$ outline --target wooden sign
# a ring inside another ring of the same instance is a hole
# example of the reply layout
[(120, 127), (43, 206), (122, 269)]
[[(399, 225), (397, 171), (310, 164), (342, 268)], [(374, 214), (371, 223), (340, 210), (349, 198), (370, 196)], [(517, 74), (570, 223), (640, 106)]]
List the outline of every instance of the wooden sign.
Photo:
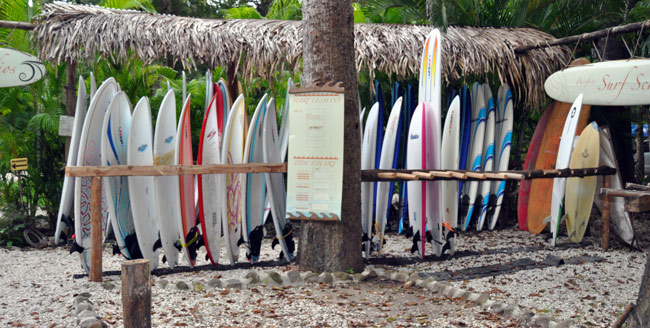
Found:
[(41, 79), (45, 72), (45, 67), (41, 61), (36, 57), (30, 54), (15, 50), (6, 48), (0, 48), (0, 87), (10, 87), (26, 85), (33, 83)]
[(343, 170), (344, 96), (342, 87), (330, 84), (323, 86), (314, 85), (301, 88), (292, 88), (289, 92), (290, 113), (289, 132), (287, 198), (287, 218), (293, 220), (340, 221), (341, 211)]
[(27, 170), (28, 168), (28, 159), (26, 158), (15, 158), (10, 160), (10, 165), (11, 171), (20, 171)]
[(584, 96), (582, 104), (608, 106), (626, 106), (650, 104), (650, 59), (633, 59), (601, 62), (572, 67), (552, 74), (545, 82), (544, 87), (547, 94), (552, 98), (561, 102), (572, 103), (581, 92)]

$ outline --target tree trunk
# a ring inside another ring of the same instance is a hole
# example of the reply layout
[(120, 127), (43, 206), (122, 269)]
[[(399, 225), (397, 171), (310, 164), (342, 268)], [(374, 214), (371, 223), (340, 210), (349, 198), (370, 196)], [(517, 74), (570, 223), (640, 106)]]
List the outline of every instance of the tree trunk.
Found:
[(353, 12), (350, 0), (305, 0), (302, 7), (303, 19), (303, 67), (302, 86), (318, 81), (342, 81), (345, 90), (344, 150), (343, 191), (341, 222), (335, 223), (302, 221), (298, 252), (300, 269), (321, 272), (327, 271), (332, 272), (353, 270), (360, 273), (364, 266), (361, 254), (360, 181), (360, 138), (357, 71), (355, 66)]
[[(626, 327), (646, 327), (650, 326), (650, 261), (646, 261), (645, 267), (640, 286), (640, 290), (637, 298), (637, 302), (626, 321)], [(650, 254), (648, 254), (648, 259), (650, 259)]]

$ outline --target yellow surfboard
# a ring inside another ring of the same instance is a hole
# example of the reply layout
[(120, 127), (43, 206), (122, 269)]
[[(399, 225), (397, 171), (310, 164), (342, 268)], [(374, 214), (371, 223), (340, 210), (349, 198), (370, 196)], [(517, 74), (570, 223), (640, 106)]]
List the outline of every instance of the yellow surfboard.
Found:
[[(587, 227), (594, 199), (596, 187), (597, 177), (595, 176), (580, 178), (568, 178), (566, 183), (565, 206), (567, 217), (566, 221), (568, 234), (571, 241), (577, 243), (581, 242)], [(581, 133), (572, 153), (569, 167), (572, 169), (597, 167), (599, 163), (600, 142), (598, 125), (594, 122), (590, 122)]]

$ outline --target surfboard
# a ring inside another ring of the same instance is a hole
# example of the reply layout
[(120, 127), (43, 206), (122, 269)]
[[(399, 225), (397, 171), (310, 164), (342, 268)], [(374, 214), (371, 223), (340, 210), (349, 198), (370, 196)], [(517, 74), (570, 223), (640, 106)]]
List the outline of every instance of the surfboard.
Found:
[[(225, 189), (223, 174), (208, 174), (206, 175), (198, 175), (197, 179), (198, 185), (200, 214), (199, 216), (204, 244), (210, 261), (214, 265), (218, 264), (220, 253), (220, 247), (219, 242), (221, 238), (223, 225), (221, 221), (222, 195)], [(220, 153), (219, 126), (217, 108), (218, 97), (215, 93), (211, 100), (203, 120), (198, 151), (197, 162), (198, 165), (209, 164), (220, 164), (221, 157)]]
[[(555, 107), (549, 118), (535, 166), (535, 169), (552, 169), (557, 159), (559, 145), (564, 122), (571, 108), (572, 104), (560, 102), (556, 102)], [(544, 221), (550, 214), (551, 210), (552, 192), (553, 179), (534, 179), (531, 183), (528, 205), (527, 223), (529, 232), (534, 234), (538, 234), (542, 232), (546, 225)], [(588, 118), (590, 110), (590, 106), (584, 105), (581, 111), (576, 131), (581, 131), (584, 127)]]
[[(460, 139), (461, 120), (460, 105), (460, 97), (456, 96), (452, 101), (447, 112), (443, 128), (442, 137), (441, 154), (444, 154), (441, 165), (441, 169), (457, 170), (459, 166), (460, 154), (460, 149), (459, 145)], [(448, 226), (445, 233), (445, 239), (449, 244), (450, 255), (453, 255), (455, 251), (455, 234), (453, 229), (457, 228), (458, 210), (458, 191), (459, 185), (457, 180), (446, 180), (441, 182), (441, 187), (443, 212), (442, 221)]]
[[(222, 206), (222, 219), (227, 255), (231, 264), (235, 263), (239, 256), (239, 250), (237, 243), (241, 235), (242, 220), (245, 215), (244, 199), (242, 199), (242, 174), (236, 173), (232, 174), (226, 174), (225, 190), (222, 194), (222, 203), (227, 205)], [(221, 151), (221, 162), (224, 164), (238, 164), (242, 163), (245, 138), (244, 132), (245, 118), (246, 113), (244, 97), (240, 94), (233, 105), (229, 114), (226, 127), (223, 134), (224, 138)]]
[[(376, 102), (378, 103), (379, 107), (377, 119), (377, 126), (376, 139), (375, 145), (376, 149), (374, 163), (374, 169), (380, 168), (379, 167), (381, 156), (381, 150), (383, 142), (384, 128), (384, 104), (382, 90), (380, 86), (379, 81), (375, 80)], [(374, 217), (376, 208), (377, 200), (378, 181), (375, 181), (373, 190), (373, 202), (371, 217), (371, 222)], [(372, 228), (369, 229), (372, 231)]]
[(206, 90), (205, 90), (204, 111), (207, 112), (213, 97), (214, 91), (212, 80), (212, 75), (209, 69), (206, 71), (205, 84)]
[[(466, 167), (472, 171), (481, 171), (483, 162), (483, 144), (486, 126), (487, 108), (484, 92), (484, 88), (479, 84), (475, 83), (473, 87), (476, 89), (476, 93), (475, 100), (472, 102), (473, 106), (472, 122), (471, 155), (467, 159), (471, 161), (471, 165)], [(475, 203), (479, 185), (479, 181), (472, 181), (468, 184), (467, 193), (463, 198), (461, 205), (466, 208), (460, 213), (466, 213), (462, 230), (466, 231), (468, 228), (475, 211), (479, 211), (479, 205)]]
[[(119, 91), (109, 105), (104, 117), (102, 128), (101, 151), (100, 149), (102, 166), (127, 165), (127, 145), (131, 121), (131, 105), (125, 92)], [(135, 233), (128, 188), (128, 180), (126, 176), (116, 176), (114, 177), (103, 177), (103, 189), (108, 209), (108, 214), (113, 230), (115, 239), (121, 254), (127, 259), (131, 259), (129, 245), (125, 242), (129, 236)]]
[[(196, 219), (195, 198), (194, 194), (195, 190), (195, 180), (194, 175), (182, 175), (178, 177), (181, 215), (177, 221), (179, 232), (179, 241), (191, 268), (196, 264), (196, 242), (199, 236)], [(193, 165), (193, 158), (191, 132), (190, 105), (191, 107), (191, 94), (188, 94), (184, 101), (176, 132), (176, 150), (174, 160), (175, 165)]]
[[(291, 224), (286, 218), (286, 193), (284, 177), (282, 173), (264, 173), (266, 183), (267, 193), (270, 203), (276, 237), (272, 243), (272, 249), (277, 243), (281, 246), (282, 253), (279, 255), (289, 262), (293, 259), (293, 253), (295, 250), (295, 243), (293, 239), (293, 229)], [(264, 122), (262, 138), (264, 163), (281, 163), (280, 152), (281, 143), (279, 139), (277, 127), (277, 119), (274, 101), (270, 101), (264, 118)]]
[[(480, 86), (480, 82), (475, 82), (472, 86), (469, 97), (470, 97), (470, 105), (467, 124), (469, 125), (468, 142), (465, 166), (465, 170), (471, 170), (474, 159), (472, 156), (472, 148), (476, 138), (474, 134), (475, 132), (478, 115), (479, 113), (477, 103), (477, 96), (478, 92), (484, 90)], [(469, 208), (469, 191), (470, 183), (468, 182), (463, 183), (463, 188), (461, 192), (459, 210), (459, 220), (462, 220), (463, 224), (461, 227), (464, 232), (464, 224)]]
[[(177, 176), (156, 176), (154, 179), (154, 185), (160, 234), (160, 239), (165, 256), (164, 259), (172, 270), (178, 263), (179, 251), (175, 246), (180, 237), (180, 223), (181, 213), (179, 179)], [(176, 104), (175, 91), (171, 88), (167, 92), (161, 103), (157, 116), (153, 142), (153, 159), (154, 165), (171, 165), (175, 164), (177, 123), (176, 118)]]
[[(399, 119), (401, 114), (402, 100), (400, 96), (393, 106), (387, 122), (386, 129), (382, 144), (381, 153), (381, 157), (379, 165), (379, 169), (389, 169), (393, 166)], [(389, 192), (390, 186), (394, 182), (377, 182), (377, 200), (375, 212), (375, 231), (377, 235), (376, 241), (373, 238), (373, 243), (377, 252), (381, 252), (383, 246), (385, 229), (387, 218), (387, 208), (391, 202), (392, 196)]]
[[(253, 262), (257, 262), (260, 252), (261, 244), (263, 236), (263, 226), (265, 217), (266, 193), (266, 184), (264, 175), (260, 174), (249, 173), (242, 175), (242, 193), (245, 197), (246, 216), (243, 222), (243, 239), (247, 247), (247, 258)], [(242, 163), (263, 163), (263, 150), (262, 139), (264, 118), (267, 110), (267, 94), (264, 94), (260, 100), (252, 116), (244, 148), (243, 159)]]
[[(490, 172), (494, 170), (494, 151), (495, 133), (496, 111), (493, 97), (490, 86), (486, 83), (483, 85), (485, 96), (487, 100), (487, 114), (485, 126), (485, 131), (483, 143), (482, 168), (482, 172)], [(480, 196), (482, 201), (481, 203), (480, 212), (477, 224), (477, 231), (481, 231), (484, 225), (489, 203), (489, 198), (492, 182), (489, 180), (485, 180), (480, 182)], [(475, 209), (477, 206), (475, 203)]]
[[(282, 162), (286, 161), (288, 147), (289, 133), (288, 125), (289, 121), (289, 89), (293, 86), (293, 82), (290, 77), (287, 82), (287, 87), (285, 95), (285, 101), (282, 107), (280, 115), (281, 119), (279, 134), (279, 137), (281, 141), (281, 158)], [(360, 129), (363, 130), (363, 128)]]
[(97, 90), (96, 81), (93, 72), (90, 72), (89, 82), (90, 86), (90, 90), (89, 97), (90, 102), (92, 102), (92, 100), (94, 97)]
[[(361, 170), (375, 169), (374, 158), (375, 160), (376, 147), (375, 145), (377, 141), (376, 135), (377, 131), (377, 121), (379, 109), (379, 104), (375, 103), (368, 114), (365, 124), (361, 149)], [(361, 204), (362, 208), (361, 213), (362, 227), (363, 233), (362, 242), (364, 246), (364, 255), (367, 259), (370, 255), (370, 250), (372, 234), (373, 203), (374, 187), (374, 182), (362, 182), (361, 189)]]
[(545, 90), (550, 97), (558, 101), (571, 102), (580, 94), (584, 94), (583, 103), (590, 105), (613, 106), (630, 106), (647, 104), (650, 91), (650, 59), (627, 59), (601, 62), (572, 67), (556, 72), (547, 78), (544, 84)]
[[(500, 134), (499, 135), (497, 163), (497, 171), (507, 171), (510, 157), (511, 143), (512, 139), (513, 117), (513, 107), (512, 94), (508, 85), (505, 84), (500, 87), (499, 105), (498, 116)], [(488, 227), (491, 231), (495, 228), (500, 212), (504, 197), (506, 183), (505, 179), (492, 184), (492, 195), (497, 198), (494, 207), (494, 212), (489, 216)]]
[(187, 95), (187, 90), (186, 75), (184, 71), (182, 71), (182, 100), (181, 100), (183, 104), (185, 103)]
[[(401, 163), (402, 153), (405, 153), (405, 148), (400, 148), (401, 144), (400, 136), (404, 133), (402, 127), (403, 115), (401, 115), (405, 103), (402, 100), (401, 105), (400, 115), (397, 119), (396, 139), (394, 143), (394, 149), (392, 165), (392, 169), (397, 169), (403, 166), (403, 163)], [(388, 223), (392, 207), (395, 201), (395, 191), (398, 185), (397, 183), (390, 183), (388, 192), (389, 200), (386, 207), (386, 218), (387, 216), (386, 225)], [(398, 99), (402, 98), (402, 91), (398, 82), (393, 83), (391, 105), (394, 106)], [(381, 234), (384, 235), (385, 231), (384, 229)], [(397, 198), (397, 202), (399, 203), (399, 198)]]
[[(159, 237), (159, 225), (157, 221), (156, 198), (154, 187), (154, 180), (152, 176), (128, 176), (128, 186), (134, 225), (140, 252), (144, 258), (150, 261), (150, 270), (157, 268), (159, 261), (159, 251), (154, 248), (154, 244)], [(142, 97), (135, 106), (129, 133), (127, 147), (127, 165), (153, 165), (152, 137), (153, 131), (151, 114), (149, 102), (146, 97)]]
[[(629, 214), (625, 209), (625, 199), (621, 197), (609, 197), (610, 206), (610, 216), (616, 233), (624, 242), (633, 247), (638, 247), (633, 228)], [(600, 154), (599, 165), (613, 167), (617, 169), (617, 173), (610, 178), (610, 188), (617, 189), (623, 189), (622, 179), (618, 170), (618, 163), (611, 138), (611, 134), (607, 126), (599, 127), (600, 135)], [(595, 203), (602, 212), (603, 205), (601, 197), (594, 197)], [(603, 186), (604, 176), (598, 176), (597, 181), (597, 191)]]
[[(523, 166), (524, 170), (534, 169), (539, 152), (539, 148), (541, 144), (545, 129), (554, 108), (554, 103), (552, 103), (543, 113), (538, 122), (535, 129), (528, 148)], [(519, 229), (523, 231), (528, 231), (527, 217), (528, 215), (528, 202), (531, 184), (531, 180), (522, 180), (519, 187), (517, 207)]]
[[(459, 145), (460, 146), (459, 155), (459, 163), (458, 170), (465, 170), (467, 166), (467, 159), (469, 150), (471, 135), (472, 106), (471, 99), (471, 95), (467, 86), (465, 85), (462, 89), (460, 94), (461, 98), (461, 110), (460, 137), (461, 141)], [(459, 183), (459, 204), (460, 202), (460, 198), (462, 194), (463, 185), (465, 185), (464, 181), (460, 180)]]
[[(77, 156), (77, 166), (97, 166), (101, 165), (101, 152), (100, 148), (102, 131), (103, 118), (110, 102), (117, 92), (117, 84), (112, 77), (103, 82), (90, 103), (83, 125), (79, 141), (79, 148)], [(83, 249), (80, 256), (82, 266), (88, 273), (90, 268), (90, 207), (91, 177), (75, 178), (74, 199), (75, 235), (75, 243)], [(107, 227), (109, 222), (108, 217), (106, 200), (102, 196), (102, 240), (106, 238)]]
[[(590, 177), (578, 178), (573, 177), (567, 179), (565, 202), (567, 217), (566, 225), (568, 234), (571, 241), (575, 243), (580, 243), (586, 230), (594, 199), (596, 188), (597, 176), (588, 176)], [(574, 169), (598, 166), (600, 145), (600, 140), (597, 123), (593, 122), (584, 128), (577, 141), (571, 156), (569, 168)]]
[[(79, 140), (87, 109), (87, 104), (86, 87), (83, 79), (80, 75), (77, 90), (78, 90), (72, 131), (66, 164), (68, 166), (75, 166), (76, 164), (79, 147)], [(61, 233), (63, 229), (62, 221), (67, 221), (71, 223), (71, 218), (73, 214), (74, 192), (75, 177), (71, 177), (65, 176), (62, 188), (62, 192), (57, 217), (57, 221), (54, 238), (54, 243), (59, 245)], [(74, 228), (72, 226), (68, 228)]]
[[(230, 94), (228, 90), (226, 81), (224, 79), (220, 79), (217, 83), (222, 94), (223, 108), (223, 117), (224, 119), (222, 123), (222, 127), (221, 132), (222, 130), (222, 133), (226, 126), (228, 117), (229, 117), (229, 112), (232, 106), (231, 102), (231, 98)], [(221, 138), (221, 142), (223, 142), (223, 138)]]
[[(568, 167), (573, 146), (574, 138), (582, 106), (582, 93), (574, 101), (565, 121), (558, 149), (558, 153), (555, 165), (555, 169), (564, 169)], [(552, 246), (556, 246), (557, 234), (559, 229), (560, 219), (562, 215), (566, 178), (555, 178), (553, 182), (551, 206), (551, 231), (553, 236), (552, 241)]]

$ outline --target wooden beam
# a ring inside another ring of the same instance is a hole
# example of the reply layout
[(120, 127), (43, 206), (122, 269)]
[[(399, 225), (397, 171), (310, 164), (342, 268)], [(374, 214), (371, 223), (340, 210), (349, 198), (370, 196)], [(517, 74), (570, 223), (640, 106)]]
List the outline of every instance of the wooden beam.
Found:
[[(361, 177), (362, 181), (399, 181), (406, 180), (399, 177), (400, 173), (416, 175), (421, 179), (438, 180), (489, 180), (493, 181), (510, 180), (515, 180), (564, 177), (582, 177), (614, 174), (618, 171), (614, 168), (604, 166), (600, 167), (577, 169), (547, 170), (519, 170), (507, 171), (485, 172), (477, 172), (457, 170), (428, 170), (424, 172), (420, 170), (403, 169), (391, 170), (361, 170)], [(393, 178), (388, 178), (388, 176), (377, 176), (381, 173), (398, 173), (397, 177)]]
[(268, 164), (260, 163), (250, 163), (248, 164), (222, 164), (200, 165), (167, 165), (145, 166), (118, 165), (112, 166), (66, 166), (66, 175), (74, 177), (111, 176), (160, 176), (183, 175), (210, 174), (254, 173), (282, 173), (287, 172), (287, 163), (281, 163)]
[(562, 45), (571, 44), (584, 41), (589, 41), (600, 38), (638, 31), (642, 29), (646, 29), (650, 27), (650, 20), (644, 21), (618, 26), (592, 32), (566, 37), (543, 43), (538, 43), (525, 45), (515, 48), (514, 53), (519, 54), (524, 53), (530, 50)]
[(33, 30), (36, 26), (36, 24), (27, 22), (13, 21), (8, 21), (0, 20), (0, 28), (16, 29), (25, 30)]
[(95, 282), (102, 282), (102, 228), (101, 224), (102, 218), (101, 200), (102, 196), (101, 177), (93, 177), (91, 180), (91, 252), (91, 262), (89, 276), (90, 281)]
[(632, 197), (625, 198), (625, 210), (632, 213), (640, 213), (650, 211), (650, 195), (644, 195), (646, 196)]
[(150, 267), (150, 261), (146, 259), (139, 259), (123, 262), (121, 266), (122, 298), (123, 318), (124, 327), (128, 328), (151, 327), (151, 290)]
[(625, 186), (626, 189), (629, 189), (641, 191), (650, 191), (650, 186), (649, 186), (638, 184), (628, 182)]
[(637, 191), (629, 190), (617, 189), (605, 188), (601, 188), (600, 190), (600, 194), (603, 194), (607, 196), (614, 197), (633, 197), (650, 196), (650, 192), (644, 191)]

